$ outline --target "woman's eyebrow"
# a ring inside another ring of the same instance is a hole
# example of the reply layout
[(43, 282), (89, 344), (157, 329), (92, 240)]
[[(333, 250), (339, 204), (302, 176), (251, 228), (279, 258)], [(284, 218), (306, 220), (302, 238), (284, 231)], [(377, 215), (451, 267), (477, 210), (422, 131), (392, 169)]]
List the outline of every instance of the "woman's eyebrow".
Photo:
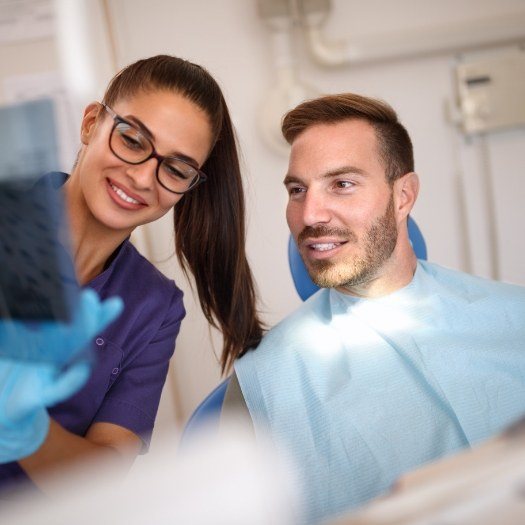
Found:
[(128, 115), (124, 118), (134, 123), (137, 127), (139, 127), (141, 131), (147, 138), (153, 142), (155, 138), (153, 134), (141, 120), (136, 117), (132, 115)]
[[(154, 144), (155, 140), (155, 136), (153, 134), (142, 121), (133, 115), (125, 116), (125, 119), (130, 121), (137, 126), (144, 135)], [(182, 153), (178, 151), (176, 151), (171, 154), (166, 156), (174, 156), (191, 164), (197, 167), (198, 165), (197, 161), (193, 158)]]

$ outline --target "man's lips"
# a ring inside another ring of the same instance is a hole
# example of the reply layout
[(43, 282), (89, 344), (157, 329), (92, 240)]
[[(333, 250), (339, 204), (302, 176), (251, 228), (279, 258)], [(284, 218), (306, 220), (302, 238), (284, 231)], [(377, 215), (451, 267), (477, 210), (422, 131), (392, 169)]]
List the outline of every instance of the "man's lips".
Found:
[(335, 249), (344, 244), (348, 241), (323, 241), (315, 240), (317, 241), (307, 242), (303, 245), (310, 250), (318, 251), (323, 252)]
[(313, 260), (317, 259), (322, 260), (334, 257), (348, 241), (337, 239), (328, 239), (325, 238), (321, 239), (308, 239), (300, 244), (300, 251), (304, 257)]
[(321, 258), (331, 257), (343, 246), (349, 242), (354, 242), (357, 240), (353, 232), (345, 228), (333, 228), (320, 226), (316, 227), (305, 227), (298, 236), (297, 241), (298, 246), (303, 254), (308, 257)]

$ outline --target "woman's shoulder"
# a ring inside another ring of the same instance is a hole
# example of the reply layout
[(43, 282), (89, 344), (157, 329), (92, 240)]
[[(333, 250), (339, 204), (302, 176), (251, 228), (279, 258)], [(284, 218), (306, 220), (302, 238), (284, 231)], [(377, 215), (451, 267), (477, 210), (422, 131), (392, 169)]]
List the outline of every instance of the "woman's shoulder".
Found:
[(118, 255), (114, 262), (114, 267), (112, 272), (113, 280), (112, 278), (113, 286), (129, 291), (136, 296), (141, 296), (150, 300), (174, 303), (181, 301), (183, 293), (177, 286), (173, 279), (169, 278), (152, 263), (138, 251), (136, 247), (128, 240), (125, 240)]
[(118, 258), (119, 266), (121, 270), (125, 268), (128, 271), (135, 271), (139, 270), (143, 273), (143, 277), (168, 282), (174, 282), (157, 269), (154, 264), (147, 259), (144, 255), (143, 256), (128, 238), (123, 244)]

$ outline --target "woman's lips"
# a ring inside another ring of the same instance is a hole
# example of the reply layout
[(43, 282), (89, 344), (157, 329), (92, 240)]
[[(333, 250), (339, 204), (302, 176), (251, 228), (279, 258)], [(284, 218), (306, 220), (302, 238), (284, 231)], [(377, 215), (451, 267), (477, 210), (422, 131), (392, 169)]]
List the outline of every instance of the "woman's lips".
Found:
[(115, 203), (124, 209), (133, 210), (141, 209), (148, 204), (139, 196), (133, 193), (109, 179), (107, 179), (107, 189), (110, 196)]

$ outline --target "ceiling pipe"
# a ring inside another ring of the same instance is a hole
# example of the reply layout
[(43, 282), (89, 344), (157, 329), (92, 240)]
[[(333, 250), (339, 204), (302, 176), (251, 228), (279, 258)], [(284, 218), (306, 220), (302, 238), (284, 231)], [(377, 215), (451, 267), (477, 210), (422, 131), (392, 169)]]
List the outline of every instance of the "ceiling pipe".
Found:
[(330, 40), (323, 32), (324, 26), (332, 9), (331, 0), (289, 0), (293, 14), (298, 21), (307, 43), (311, 55), (317, 63), (326, 66), (334, 66), (369, 63), (404, 58), (418, 57), (447, 52), (460, 52), (525, 41), (525, 13), (494, 16), (483, 19), (449, 23), (446, 25), (423, 27), (411, 30), (357, 38), (346, 40)]
[(56, 40), (62, 78), (68, 95), (73, 102), (76, 114), (81, 115), (83, 109), (86, 104), (101, 97), (108, 79), (114, 74), (116, 69), (114, 52), (108, 30), (106, 17), (107, 13), (101, 0), (54, 0), (56, 27)]
[(281, 119), (285, 113), (306, 99), (318, 96), (318, 91), (301, 81), (297, 73), (293, 47), (293, 18), (290, 8), (289, 0), (259, 0), (259, 14), (269, 29), (274, 68), (274, 73), (271, 87), (261, 108), (259, 118), (260, 130), (267, 145), (278, 153), (288, 155), (289, 146), (284, 139), (281, 132)]

